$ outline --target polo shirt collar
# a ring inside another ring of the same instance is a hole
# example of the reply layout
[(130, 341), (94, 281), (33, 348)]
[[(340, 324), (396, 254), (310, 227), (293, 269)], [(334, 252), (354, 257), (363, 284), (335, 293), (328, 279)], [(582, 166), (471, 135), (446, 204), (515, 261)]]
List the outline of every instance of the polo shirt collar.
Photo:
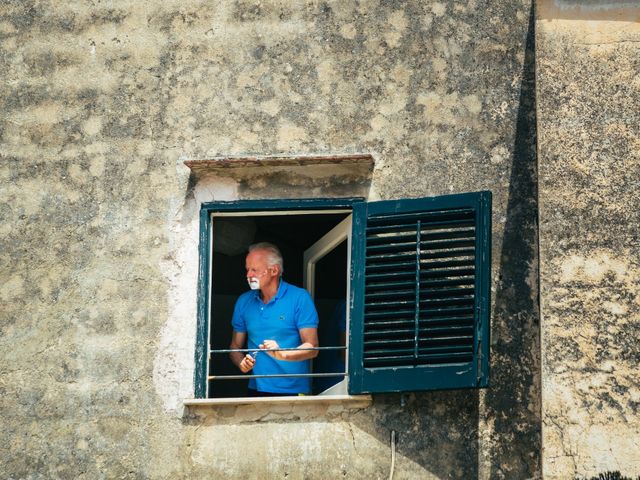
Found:
[(288, 287), (288, 285), (281, 277), (280, 280), (278, 290), (276, 294), (272, 299), (273, 302), (283, 296), (286, 291)]
[[(288, 288), (288, 283), (286, 282), (281, 278), (280, 277), (279, 285), (278, 289), (275, 295), (268, 303), (270, 303), (274, 302), (280, 298), (284, 295)], [(255, 290), (251, 292), (253, 292), (255, 299), (261, 302), (262, 302), (261, 298), (260, 297), (260, 290)]]

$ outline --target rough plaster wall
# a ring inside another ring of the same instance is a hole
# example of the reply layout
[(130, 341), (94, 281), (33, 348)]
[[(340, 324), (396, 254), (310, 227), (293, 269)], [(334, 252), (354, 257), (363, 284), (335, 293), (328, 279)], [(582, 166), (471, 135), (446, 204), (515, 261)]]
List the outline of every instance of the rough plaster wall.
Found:
[[(71, 2), (4, 1), (0, 6), (0, 99), (1, 262), (0, 403), (3, 414), (0, 469), (9, 478), (197, 478), (253, 476), (303, 478), (383, 478), (389, 473), (389, 430), (399, 432), (396, 478), (537, 478), (540, 471), (535, 155), (532, 2), (410, 2), (219, 1)], [(179, 399), (190, 390), (195, 300), (194, 235), (198, 201), (209, 198), (352, 194), (369, 185), (314, 180), (310, 187), (296, 176), (274, 171), (267, 177), (193, 185), (181, 160), (218, 155), (370, 152), (377, 158), (369, 198), (394, 198), (491, 189), (494, 194), (492, 385), (486, 392), (458, 391), (414, 394), (403, 407), (397, 395), (376, 395), (372, 408), (354, 412), (309, 407), (287, 410), (198, 412), (180, 416)]]
[(550, 1), (544, 1), (538, 9), (538, 79), (540, 184), (543, 386), (544, 478), (569, 478), (575, 475), (590, 476), (606, 471), (619, 471), (628, 476), (640, 476), (640, 282), (640, 251), (638, 193), (640, 171), (640, 8), (626, 9), (615, 8), (610, 2), (596, 2), (588, 8), (562, 8)]

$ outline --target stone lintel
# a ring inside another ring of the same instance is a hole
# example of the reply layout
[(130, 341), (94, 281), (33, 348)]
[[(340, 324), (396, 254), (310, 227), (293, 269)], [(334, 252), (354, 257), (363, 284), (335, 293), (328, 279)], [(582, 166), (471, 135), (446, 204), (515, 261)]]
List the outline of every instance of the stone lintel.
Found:
[(361, 167), (367, 167), (372, 171), (374, 164), (374, 157), (370, 154), (336, 154), (332, 155), (305, 155), (283, 156), (249, 156), (227, 157), (216, 157), (209, 159), (201, 159), (185, 160), (184, 164), (192, 170), (197, 175), (201, 175), (214, 172), (223, 169), (254, 167), (266, 168), (273, 167), (289, 167), (312, 166), (326, 165), (330, 166), (337, 165), (353, 165)]

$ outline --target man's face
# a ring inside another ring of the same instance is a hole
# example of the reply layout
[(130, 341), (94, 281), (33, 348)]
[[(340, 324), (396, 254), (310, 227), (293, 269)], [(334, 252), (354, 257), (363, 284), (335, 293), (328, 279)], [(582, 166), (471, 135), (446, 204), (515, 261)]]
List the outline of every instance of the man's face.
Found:
[(278, 274), (277, 267), (268, 265), (266, 252), (259, 250), (254, 250), (247, 255), (246, 260), (246, 277), (249, 284), (252, 289), (261, 289), (268, 285), (277, 278)]

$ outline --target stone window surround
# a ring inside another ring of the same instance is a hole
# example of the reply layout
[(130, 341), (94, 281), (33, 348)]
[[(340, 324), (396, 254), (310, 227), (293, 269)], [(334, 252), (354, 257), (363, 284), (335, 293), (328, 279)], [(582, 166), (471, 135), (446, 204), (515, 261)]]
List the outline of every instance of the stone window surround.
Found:
[[(263, 168), (266, 175), (275, 167), (331, 167), (337, 165), (351, 166), (357, 174), (370, 175), (374, 165), (373, 155), (367, 154), (339, 154), (336, 155), (263, 156), (219, 157), (208, 159), (185, 160), (184, 164), (190, 168), (196, 182), (200, 179), (237, 168)], [(370, 406), (372, 402), (372, 395), (310, 395), (306, 396), (274, 397), (239, 397), (229, 398), (183, 399), (183, 406), (192, 409), (205, 409), (219, 407), (255, 405), (278, 405), (295, 404), (300, 405), (339, 404), (341, 408), (354, 409), (361, 409)]]

